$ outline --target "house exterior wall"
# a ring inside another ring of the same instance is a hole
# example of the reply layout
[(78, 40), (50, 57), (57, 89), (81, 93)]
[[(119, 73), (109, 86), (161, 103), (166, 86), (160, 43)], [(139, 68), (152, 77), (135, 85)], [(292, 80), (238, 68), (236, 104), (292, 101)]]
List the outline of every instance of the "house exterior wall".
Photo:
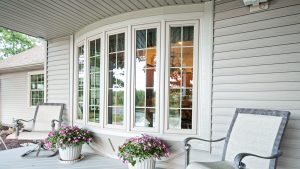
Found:
[[(268, 10), (251, 13), (249, 11), (249, 7), (244, 7), (242, 0), (221, 0), (215, 2), (214, 31), (213, 82), (212, 113), (212, 138), (219, 138), (225, 136), (234, 113), (236, 107), (276, 109), (281, 110), (287, 110), (291, 112), (291, 116), (282, 147), (284, 154), (279, 160), (278, 169), (294, 169), (299, 167), (300, 153), (300, 65), (300, 59), (299, 55), (300, 49), (300, 1), (290, 0), (274, 0), (270, 1)], [(212, 144), (212, 154), (221, 154), (223, 143), (221, 144)]]
[(28, 119), (26, 120), (32, 119), (34, 115), (35, 107), (30, 107), (29, 82), (28, 73), (32, 71), (43, 71), (43, 69), (38, 69), (40, 70), (30, 70), (0, 74), (0, 121), (4, 124), (12, 125), (13, 123), (13, 119)]
[(70, 37), (68, 36), (63, 38), (53, 39), (48, 41), (47, 53), (46, 68), (46, 79), (47, 83), (46, 88), (46, 99), (48, 103), (65, 103), (65, 110), (63, 116), (64, 123), (69, 123), (70, 120), (69, 115), (69, 79), (70, 73), (69, 69), (70, 63)]

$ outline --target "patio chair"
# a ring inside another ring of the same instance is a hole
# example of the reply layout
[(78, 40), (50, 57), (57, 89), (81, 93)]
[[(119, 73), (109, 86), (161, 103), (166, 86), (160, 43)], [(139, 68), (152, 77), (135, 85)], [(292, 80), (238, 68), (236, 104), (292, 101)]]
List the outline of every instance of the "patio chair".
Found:
[[(275, 169), (277, 160), (282, 154), (280, 150), (280, 144), (291, 112), (283, 111), (256, 109), (249, 109), (237, 108), (228, 132), (227, 137), (215, 140), (207, 140), (194, 137), (185, 138), (184, 142), (186, 150), (186, 160), (185, 162), (187, 169), (259, 169)], [(208, 142), (217, 142), (225, 140), (225, 144), (223, 150), (222, 161), (212, 162), (194, 162), (189, 165), (190, 152), (191, 146), (189, 142), (192, 140), (198, 140)]]
[[(55, 124), (57, 121), (58, 125), (56, 126), (60, 127), (62, 122), (62, 117), (64, 104), (60, 103), (44, 103), (37, 105), (34, 116), (34, 118), (29, 120), (17, 119), (16, 122), (16, 132), (6, 137), (6, 139), (30, 140), (34, 140), (37, 144), (36, 148), (27, 152), (22, 155), (23, 158), (31, 153), (37, 151), (36, 156), (40, 156), (39, 155), (41, 148), (44, 148), (44, 141), (47, 137), (49, 132), (54, 131), (55, 129)], [(32, 127), (30, 131), (21, 131), (22, 122), (32, 122)], [(56, 151), (55, 153), (50, 156), (53, 156), (57, 154), (57, 152)]]

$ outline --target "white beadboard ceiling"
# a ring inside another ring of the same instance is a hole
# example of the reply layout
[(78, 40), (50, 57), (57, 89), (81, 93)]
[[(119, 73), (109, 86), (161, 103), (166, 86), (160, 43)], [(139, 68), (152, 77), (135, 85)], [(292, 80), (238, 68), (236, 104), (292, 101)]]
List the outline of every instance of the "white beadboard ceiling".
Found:
[(36, 37), (40, 37), (46, 39), (51, 39), (64, 36), (69, 35), (79, 30), (85, 26), (101, 19), (116, 15), (123, 13), (145, 9), (163, 6), (179, 5), (204, 2), (210, 0), (0, 0), (0, 26), (5, 27), (20, 32)]

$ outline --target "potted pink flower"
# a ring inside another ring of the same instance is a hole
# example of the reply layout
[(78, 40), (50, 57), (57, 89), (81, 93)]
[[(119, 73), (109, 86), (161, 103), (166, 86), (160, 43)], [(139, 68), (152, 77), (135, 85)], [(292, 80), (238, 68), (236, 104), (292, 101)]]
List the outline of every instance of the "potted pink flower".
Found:
[(142, 136), (130, 138), (126, 140), (126, 141), (123, 145), (119, 147), (119, 151), (118, 155), (121, 160), (123, 160), (123, 162), (128, 164), (129, 169), (154, 169), (155, 167), (155, 160), (159, 160), (163, 157), (168, 157), (170, 153), (168, 148), (167, 147), (161, 140), (156, 137), (154, 137), (147, 135), (142, 135)]
[(60, 159), (64, 161), (70, 161), (79, 159), (81, 154), (82, 146), (83, 144), (92, 142), (92, 135), (90, 131), (85, 129), (80, 128), (76, 126), (73, 127), (69, 126), (64, 126), (66, 127), (62, 127), (55, 131), (49, 133), (48, 136), (45, 141), (45, 147), (48, 149), (59, 149)]

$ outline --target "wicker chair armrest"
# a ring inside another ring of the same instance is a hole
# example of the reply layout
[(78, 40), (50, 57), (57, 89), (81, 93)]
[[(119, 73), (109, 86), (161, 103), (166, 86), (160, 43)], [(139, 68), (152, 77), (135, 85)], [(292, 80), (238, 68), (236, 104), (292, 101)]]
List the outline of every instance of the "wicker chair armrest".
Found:
[(250, 156), (259, 158), (264, 159), (275, 159), (280, 157), (283, 153), (280, 151), (277, 152), (277, 153), (270, 156), (260, 156), (255, 154), (247, 153), (240, 153), (235, 156), (234, 161), (234, 168), (237, 169), (246, 169), (246, 163), (245, 165), (242, 161), (245, 157)]

